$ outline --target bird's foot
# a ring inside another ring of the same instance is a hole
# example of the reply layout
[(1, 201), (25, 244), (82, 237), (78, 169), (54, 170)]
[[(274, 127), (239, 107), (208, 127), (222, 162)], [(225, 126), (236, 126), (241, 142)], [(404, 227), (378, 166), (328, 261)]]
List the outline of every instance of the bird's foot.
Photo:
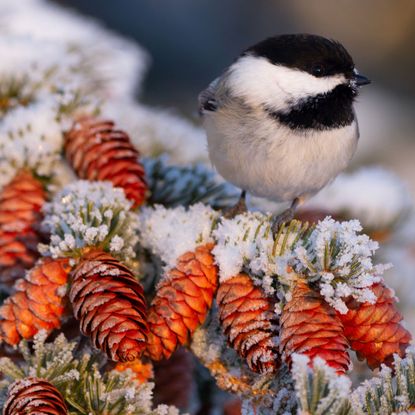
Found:
[(290, 207), (284, 211), (280, 214), (274, 217), (271, 229), (274, 236), (276, 236), (281, 228), (284, 224), (293, 220), (295, 213), (295, 207)]
[(237, 203), (233, 206), (229, 208), (224, 209), (223, 214), (222, 216), (226, 219), (232, 219), (236, 216), (244, 213), (248, 211), (245, 199), (245, 192), (242, 192), (241, 196)]

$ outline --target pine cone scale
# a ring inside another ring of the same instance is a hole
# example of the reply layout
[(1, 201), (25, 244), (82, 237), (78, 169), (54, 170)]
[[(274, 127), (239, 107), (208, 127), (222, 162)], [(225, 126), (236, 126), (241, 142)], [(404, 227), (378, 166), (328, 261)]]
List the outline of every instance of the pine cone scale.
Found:
[(223, 330), (230, 344), (239, 354), (242, 358), (246, 359), (249, 367), (254, 371), (264, 373), (276, 371), (280, 364), (277, 346), (273, 339), (279, 334), (276, 323), (277, 318), (273, 311), (273, 303), (261, 291), (260, 287), (255, 287), (249, 276), (245, 274), (240, 274), (222, 283), (219, 287), (216, 299), (219, 307), (219, 316)]
[[(16, 292), (9, 297), (0, 308), (0, 338), (2, 338), (8, 343), (12, 345), (17, 344), (22, 338), (29, 339), (40, 330), (43, 329), (48, 331), (60, 327), (60, 322), (66, 311), (66, 303), (65, 298), (58, 295), (58, 291), (66, 284), (68, 274), (70, 270), (68, 259), (61, 259), (55, 260), (48, 258), (44, 258), (38, 262), (34, 268), (28, 273), (25, 279), (18, 280), (15, 286)], [(53, 261), (54, 265), (50, 265)]]
[(352, 349), (356, 351), (361, 359), (366, 359), (368, 364), (371, 368), (375, 368), (379, 366), (383, 363), (390, 364), (394, 353), (402, 356), (411, 339), (411, 335), (400, 323), (403, 317), (396, 307), (393, 292), (383, 284), (379, 283), (371, 287), (377, 299), (374, 304), (365, 303), (356, 305), (351, 299), (348, 313), (343, 315), (339, 313), (339, 317), (343, 324), (345, 335), (350, 343)]
[(126, 133), (115, 129), (113, 122), (99, 121), (89, 117), (79, 120), (66, 135), (65, 146), (66, 155), (79, 177), (90, 180), (109, 180), (115, 185), (123, 188), (127, 198), (131, 200), (136, 208), (143, 203), (147, 192), (147, 185), (144, 178), (145, 172), (138, 160), (139, 153), (134, 147)]
[(145, 302), (143, 289), (133, 275), (130, 270), (110, 255), (100, 250), (93, 250), (85, 254), (76, 268), (72, 272), (72, 283), (69, 295), (73, 308), (75, 318), (80, 320), (80, 327), (83, 334), (90, 337), (95, 347), (102, 350), (114, 361), (131, 361), (137, 359), (142, 353), (145, 347), (148, 331), (146, 320)]
[(304, 280), (298, 280), (297, 284), (292, 294), (292, 298), (285, 306), (281, 318), (281, 330), (280, 349), (287, 363), (291, 363), (291, 353), (298, 353), (306, 354), (309, 358), (319, 357), (325, 360), (328, 365), (334, 367), (338, 373), (343, 373), (348, 369), (350, 362), (348, 351), (348, 342), (343, 332), (343, 325), (333, 309), (325, 302), (321, 296), (310, 288)]
[(156, 295), (152, 302), (148, 315), (150, 330), (147, 353), (154, 361), (169, 357), (179, 345), (183, 345), (187, 343), (190, 336), (199, 325), (203, 323), (212, 303), (217, 281), (217, 270), (211, 253), (212, 243), (197, 247), (194, 252), (187, 252), (178, 258), (175, 268), (171, 269), (159, 285)]
[(9, 388), (8, 397), (3, 409), (3, 415), (21, 415), (25, 414), (36, 415), (68, 415), (68, 410), (63, 398), (59, 391), (47, 380), (31, 377), (14, 382)]
[[(198, 314), (191, 306), (186, 303), (184, 299), (184, 295), (179, 295), (176, 297), (176, 301), (172, 301), (171, 303), (165, 305), (169, 308), (175, 313), (180, 313), (180, 314), (183, 318), (184, 319), (189, 319), (194, 321), (194, 320), (198, 318)], [(171, 311), (166, 308), (163, 309), (163, 305), (160, 305), (160, 311), (165, 312), (169, 312)], [(174, 300), (174, 296), (173, 299)]]
[(38, 231), (38, 226), (41, 219), (41, 215), (40, 211), (46, 199), (46, 194), (41, 183), (28, 171), (22, 169), (7, 186), (3, 188), (0, 193), (0, 282), (11, 287), (18, 278), (24, 277), (25, 270), (33, 266), (39, 255), (37, 251), (37, 245), (40, 241), (41, 237)]
[(205, 301), (202, 295), (196, 296), (185, 295), (184, 300), (185, 304), (195, 310), (198, 315), (204, 320), (204, 319), (203, 315), (207, 312), (209, 307), (208, 306)]

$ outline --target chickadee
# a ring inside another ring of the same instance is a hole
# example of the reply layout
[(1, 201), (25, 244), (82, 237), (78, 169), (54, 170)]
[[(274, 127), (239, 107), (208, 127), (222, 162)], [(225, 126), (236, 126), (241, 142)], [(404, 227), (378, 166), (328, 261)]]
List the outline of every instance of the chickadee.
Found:
[(224, 178), (243, 190), (238, 207), (244, 206), (245, 191), (278, 202), (292, 202), (291, 207), (278, 217), (275, 223), (277, 228), (285, 221), (292, 219), (295, 209), (300, 203), (316, 193), (339, 174), (348, 164), (356, 149), (359, 131), (353, 104), (360, 86), (370, 83), (367, 78), (359, 74), (354, 65), (352, 57), (340, 43), (320, 36), (305, 34), (292, 34), (269, 38), (245, 50), (223, 74), (212, 82), (199, 96), (199, 108), (207, 134), (209, 154), (212, 163)]

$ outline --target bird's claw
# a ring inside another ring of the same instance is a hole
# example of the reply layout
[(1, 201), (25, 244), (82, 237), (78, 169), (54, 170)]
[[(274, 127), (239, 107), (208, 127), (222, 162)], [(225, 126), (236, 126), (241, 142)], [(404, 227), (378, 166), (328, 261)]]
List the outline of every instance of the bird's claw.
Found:
[(284, 224), (293, 220), (295, 213), (295, 208), (291, 207), (284, 211), (280, 214), (274, 217), (271, 229), (274, 236), (276, 236), (281, 228)]
[(233, 206), (229, 208), (224, 209), (223, 214), (222, 216), (226, 219), (232, 219), (236, 216), (243, 213), (247, 212), (247, 208), (246, 203), (244, 198), (240, 198), (237, 203)]

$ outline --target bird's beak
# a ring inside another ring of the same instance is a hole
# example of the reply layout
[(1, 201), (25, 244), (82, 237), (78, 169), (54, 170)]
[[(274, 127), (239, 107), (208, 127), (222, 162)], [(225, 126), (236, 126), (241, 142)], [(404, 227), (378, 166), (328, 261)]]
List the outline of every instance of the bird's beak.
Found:
[(368, 78), (356, 72), (355, 72), (352, 79), (358, 87), (365, 85), (372, 83), (371, 82)]

